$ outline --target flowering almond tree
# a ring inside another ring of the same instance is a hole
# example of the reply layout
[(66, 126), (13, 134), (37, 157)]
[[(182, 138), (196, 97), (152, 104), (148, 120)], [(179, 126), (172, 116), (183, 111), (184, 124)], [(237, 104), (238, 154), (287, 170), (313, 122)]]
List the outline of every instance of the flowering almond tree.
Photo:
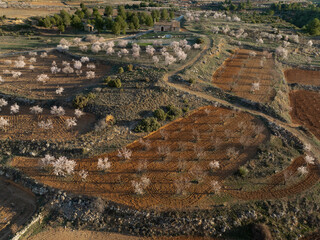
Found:
[(214, 180), (211, 181), (211, 186), (213, 191), (215, 194), (219, 194), (221, 189), (221, 186), (218, 181)]
[(80, 58), (81, 63), (89, 62), (90, 59), (88, 57), (84, 56), (82, 58), (81, 56), (81, 60)]
[(50, 113), (53, 115), (59, 116), (63, 116), (65, 114), (65, 110), (60, 106), (61, 107), (54, 106), (52, 107), (51, 108)]
[(80, 172), (78, 173), (82, 181), (85, 181), (87, 179), (88, 175), (88, 171), (84, 170), (80, 170), (82, 171), (78, 171)]
[(84, 112), (79, 109), (75, 109), (74, 113), (77, 119), (78, 118), (79, 118), (84, 115)]
[(14, 114), (18, 113), (20, 108), (18, 104), (16, 103), (12, 105), (11, 104), (10, 110), (10, 114)]
[(65, 123), (67, 129), (71, 129), (73, 127), (77, 126), (77, 120), (74, 118), (70, 118), (66, 120)]
[(52, 163), (52, 165), (54, 169), (53, 171), (56, 176), (60, 176), (65, 177), (68, 175), (72, 175), (74, 173), (74, 169), (76, 165), (76, 163), (74, 160), (70, 160), (63, 156), (62, 156), (57, 159), (57, 160)]
[(8, 104), (8, 103), (5, 99), (1, 98), (0, 101), (0, 110), (1, 112), (1, 108), (7, 106)]
[(36, 115), (41, 114), (43, 112), (43, 108), (42, 108), (37, 105), (35, 106), (34, 106), (30, 108), (30, 112)]
[(0, 117), (0, 129), (5, 130), (3, 129), (7, 126), (9, 126), (9, 124), (8, 120), (3, 118), (4, 117)]
[(144, 193), (144, 189), (148, 187), (149, 186), (151, 182), (150, 179), (144, 176), (143, 176), (140, 181), (141, 182), (137, 181), (132, 181), (132, 185), (134, 189), (134, 192), (139, 195), (143, 195)]
[(44, 74), (41, 74), (37, 76), (37, 81), (44, 83), (47, 83), (45, 82), (49, 80), (49, 79), (48, 75)]
[(51, 120), (49, 119), (46, 121), (43, 120), (38, 123), (38, 126), (41, 128), (46, 130), (51, 129), (53, 128), (53, 124)]
[(64, 88), (63, 87), (59, 87), (56, 91), (57, 96), (58, 95), (62, 95), (62, 94), (64, 90)]
[(119, 151), (118, 149), (118, 154), (116, 155), (120, 158), (123, 158), (125, 160), (130, 160), (132, 155), (132, 151), (131, 150), (126, 148), (125, 146), (123, 149), (122, 147)]
[(91, 79), (95, 78), (95, 72), (93, 71), (90, 71), (86, 72), (86, 77), (87, 79)]
[(39, 160), (39, 164), (41, 168), (46, 168), (50, 166), (55, 161), (55, 157), (51, 156), (50, 154), (46, 154), (44, 158), (42, 158)]
[(108, 158), (109, 157), (104, 157), (106, 158), (99, 158), (98, 160), (97, 169), (103, 171), (108, 171), (111, 167), (111, 163)]

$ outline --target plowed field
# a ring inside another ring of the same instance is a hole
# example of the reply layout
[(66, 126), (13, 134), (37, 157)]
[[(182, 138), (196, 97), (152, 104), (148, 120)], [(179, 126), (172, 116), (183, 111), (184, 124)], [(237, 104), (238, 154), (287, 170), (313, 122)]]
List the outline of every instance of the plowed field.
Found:
[[(111, 153), (87, 159), (77, 159), (76, 173), (83, 169), (90, 173), (84, 182), (77, 174), (66, 178), (58, 178), (50, 171), (39, 170), (38, 159), (16, 157), (12, 162), (12, 166), (19, 168), (30, 176), (50, 186), (81, 194), (101, 196), (114, 201), (140, 208), (156, 207), (163, 208), (183, 208), (196, 205), (201, 198), (213, 192), (211, 185), (211, 180), (221, 181), (235, 172), (239, 167), (256, 154), (257, 148), (260, 144), (268, 140), (270, 134), (261, 121), (256, 119), (250, 114), (209, 106), (200, 109), (192, 113), (188, 117), (176, 120), (141, 140), (133, 142), (126, 147), (132, 151), (132, 156), (130, 160), (124, 160), (118, 157), (116, 151)], [(144, 189), (145, 193), (141, 195), (135, 194), (132, 181), (139, 181), (143, 175), (151, 180), (150, 185)], [(97, 164), (98, 158), (107, 156), (112, 163), (109, 173), (103, 173), (97, 170)], [(210, 172), (209, 163), (215, 160), (220, 162), (220, 168)], [(183, 194), (177, 192), (178, 187)]]
[[(67, 61), (73, 69), (73, 58), (57, 51), (49, 52), (47, 57), (41, 58), (39, 53), (36, 57), (36, 63), (30, 63), (29, 61), (31, 57), (27, 54), (24, 55), (25, 57), (24, 61), (26, 64), (24, 68), (15, 68), (14, 65), (19, 56), (12, 56), (0, 59), (0, 71), (2, 78), (5, 81), (0, 84), (0, 91), (9, 94), (27, 97), (37, 99), (52, 99), (65, 97), (69, 97), (79, 92), (84, 88), (94, 85), (100, 82), (102, 77), (110, 71), (110, 66), (104, 65), (100, 63), (94, 62), (96, 69), (91, 69), (87, 68), (87, 63), (83, 64), (81, 69), (82, 73), (78, 75), (75, 73), (66, 74), (61, 71), (56, 74), (52, 74), (50, 68), (52, 67), (52, 63), (54, 60), (59, 68), (63, 68), (62, 61)], [(44, 74), (48, 75), (49, 79), (44, 83), (37, 81), (37, 75)], [(13, 78), (12, 74), (8, 74), (4, 72), (5, 70), (19, 72), (23, 74), (18, 78)], [(93, 71), (95, 72), (95, 78), (91, 79), (86, 79), (86, 72)], [(56, 90), (60, 87), (65, 88), (61, 95), (56, 94)], [(7, 65), (5, 64), (5, 60), (11, 60), (13, 64)], [(33, 71), (29, 69), (30, 64), (35, 67)]]
[(21, 226), (30, 218), (36, 209), (35, 198), (33, 194), (24, 189), (12, 182), (0, 178), (0, 240), (4, 240), (9, 239), (9, 235), (18, 231)]
[[(257, 102), (265, 103), (271, 101), (275, 95), (275, 91), (273, 87), (280, 78), (279, 74), (277, 73), (274, 60), (268, 56), (263, 60), (263, 53), (261, 52), (242, 49), (236, 51), (232, 57), (226, 60), (222, 66), (213, 74), (213, 82), (216, 86), (237, 96)], [(259, 83), (259, 89), (252, 92), (252, 87), (253, 83)], [(255, 52), (257, 56), (249, 56), (249, 52)], [(264, 65), (260, 65), (262, 60)]]
[(307, 85), (320, 86), (320, 71), (316, 71), (299, 69), (289, 69), (289, 70), (284, 71), (286, 79), (288, 83), (296, 83), (304, 85)]
[(290, 102), (292, 109), (290, 114), (294, 122), (306, 126), (319, 140), (320, 138), (320, 94), (317, 92), (302, 90), (290, 91)]
[[(2, 117), (8, 121), (9, 125), (0, 130), (0, 139), (23, 140), (30, 140), (34, 139), (41, 140), (52, 140), (61, 141), (73, 139), (79, 135), (91, 130), (95, 121), (95, 116), (91, 114), (87, 113), (83, 116), (77, 119), (77, 126), (68, 129), (66, 125), (66, 120), (75, 117), (74, 110), (69, 109), (65, 109), (66, 113), (64, 116), (53, 116), (48, 109), (44, 109), (42, 114), (36, 116), (30, 113), (29, 107), (24, 106), (20, 106), (20, 111), (16, 114), (10, 114), (10, 106), (5, 106), (0, 113), (0, 117)], [(52, 128), (48, 129), (40, 128), (38, 125), (39, 122), (43, 121), (47, 122), (48, 120), (52, 120)]]

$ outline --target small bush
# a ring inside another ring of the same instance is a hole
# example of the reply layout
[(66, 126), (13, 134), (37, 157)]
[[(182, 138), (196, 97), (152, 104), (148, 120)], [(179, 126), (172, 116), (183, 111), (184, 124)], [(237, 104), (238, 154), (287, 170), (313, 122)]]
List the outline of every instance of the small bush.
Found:
[(144, 119), (138, 124), (134, 130), (136, 132), (150, 132), (155, 131), (159, 129), (161, 125), (159, 123), (156, 118), (152, 117), (151, 117)]
[(108, 84), (109, 87), (117, 88), (121, 88), (122, 84), (121, 85), (121, 80), (119, 79), (113, 79), (109, 81)]
[(131, 72), (133, 71), (133, 66), (134, 65), (130, 64), (127, 66), (127, 70)]
[(104, 81), (107, 85), (111, 80), (111, 77), (109, 76), (105, 78)]
[(243, 166), (239, 168), (238, 171), (238, 175), (242, 177), (244, 177), (249, 173), (248, 169)]
[(167, 116), (167, 114), (163, 111), (165, 110), (160, 109), (156, 109), (154, 112), (154, 117), (155, 117), (160, 121), (165, 121)]
[(197, 81), (193, 78), (190, 78), (188, 81), (191, 85), (195, 83)]
[(93, 93), (90, 93), (86, 95), (78, 95), (74, 98), (73, 103), (73, 105), (75, 108), (82, 109), (85, 107), (86, 107), (90, 100), (94, 99), (97, 96)]
[(167, 117), (169, 120), (173, 120), (181, 116), (182, 114), (182, 110), (172, 105), (168, 105), (167, 108)]
[(120, 67), (118, 70), (119, 75), (120, 74), (124, 73), (124, 71), (123, 67)]
[(200, 37), (196, 39), (196, 43), (199, 44), (200, 44), (204, 43), (204, 39)]

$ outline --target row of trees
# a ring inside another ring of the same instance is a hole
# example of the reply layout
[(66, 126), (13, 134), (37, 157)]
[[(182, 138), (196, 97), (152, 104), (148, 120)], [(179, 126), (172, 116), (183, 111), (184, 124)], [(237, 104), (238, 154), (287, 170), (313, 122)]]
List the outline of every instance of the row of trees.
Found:
[(153, 10), (151, 13), (143, 12), (139, 12), (127, 11), (124, 6), (118, 6), (117, 11), (117, 16), (113, 19), (113, 8), (110, 6), (106, 6), (105, 10), (103, 15), (101, 15), (98, 8), (93, 8), (91, 12), (84, 4), (80, 4), (81, 7), (74, 12), (74, 14), (69, 14), (66, 10), (61, 10), (59, 14), (55, 14), (52, 16), (47, 16), (39, 20), (39, 25), (44, 27), (49, 28), (56, 26), (61, 31), (59, 32), (64, 32), (66, 27), (72, 27), (73, 29), (82, 31), (84, 28), (84, 23), (88, 23), (94, 25), (96, 29), (100, 32), (105, 29), (110, 30), (115, 34), (120, 34), (121, 32), (125, 34), (127, 29), (134, 30), (140, 29), (140, 25), (153, 26), (154, 21), (165, 20), (169, 20), (174, 17), (174, 13), (172, 10), (162, 9), (161, 11), (157, 10)]

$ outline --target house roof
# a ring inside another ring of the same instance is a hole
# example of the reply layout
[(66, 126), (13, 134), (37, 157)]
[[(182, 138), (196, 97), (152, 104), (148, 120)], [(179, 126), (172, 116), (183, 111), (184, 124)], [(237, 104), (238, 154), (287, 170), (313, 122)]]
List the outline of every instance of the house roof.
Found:
[(162, 26), (167, 26), (180, 27), (180, 22), (176, 21), (171, 21), (173, 22), (157, 22), (153, 25)]

